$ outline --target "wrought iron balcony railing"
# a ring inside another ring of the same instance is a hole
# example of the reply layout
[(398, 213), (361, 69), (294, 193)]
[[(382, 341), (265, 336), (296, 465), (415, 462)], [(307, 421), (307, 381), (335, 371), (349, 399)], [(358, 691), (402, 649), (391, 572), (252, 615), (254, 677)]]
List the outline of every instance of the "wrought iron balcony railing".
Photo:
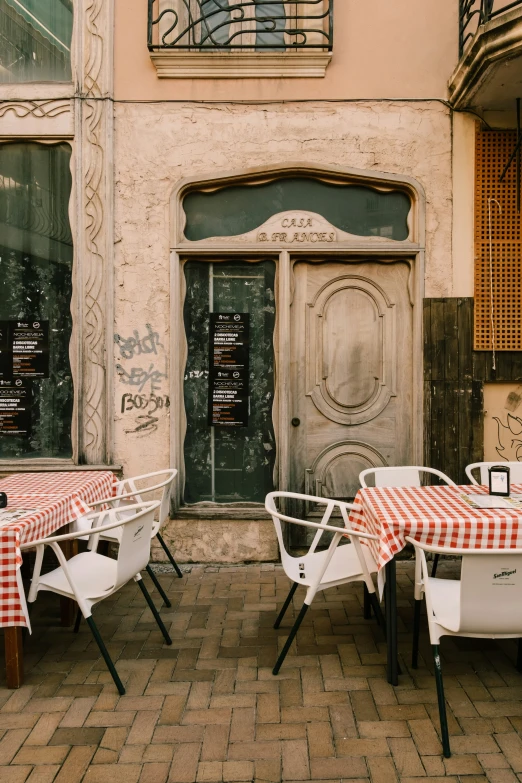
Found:
[(486, 23), (510, 9), (522, 4), (522, 0), (459, 0), (459, 45), (460, 55), (462, 56), (467, 43), (475, 34), (479, 26)]
[(224, 51), (270, 51), (281, 52), (308, 49), (331, 51), (333, 42), (333, 0), (243, 0), (239, 2), (232, 0), (148, 0), (148, 47), (150, 51), (172, 49), (207, 51), (213, 49)]

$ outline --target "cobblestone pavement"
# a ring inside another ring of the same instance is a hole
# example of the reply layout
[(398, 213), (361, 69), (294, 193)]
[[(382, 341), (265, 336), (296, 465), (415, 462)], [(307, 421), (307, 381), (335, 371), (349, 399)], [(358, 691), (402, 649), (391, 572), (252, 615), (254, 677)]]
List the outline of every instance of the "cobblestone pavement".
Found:
[[(160, 611), (174, 639), (173, 647), (166, 647), (136, 586), (131, 584), (95, 609), (94, 616), (128, 691), (120, 698), (84, 622), (78, 635), (60, 627), (56, 596), (40, 597), (33, 612), (34, 635), (26, 640), (26, 684), (16, 692), (0, 686), (0, 783), (190, 783), (208, 781), (296, 781), (402, 783), (454, 781), (502, 783), (522, 782), (522, 676), (514, 669), (515, 642), (443, 639), (442, 650), (453, 758), (442, 759), (435, 688), (425, 623), (421, 646), (420, 668), (413, 673), (409, 667), (413, 563), (398, 564), (399, 624), (402, 674), (398, 689), (388, 685), (385, 678), (385, 643), (375, 620), (362, 619), (362, 585), (333, 589), (317, 596), (278, 678), (270, 671), (292, 621), (290, 610), (279, 632), (271, 628), (290, 585), (279, 566), (194, 567), (180, 580), (165, 572), (159, 577), (174, 606)], [(440, 574), (452, 574), (457, 564), (441, 561)], [(303, 591), (297, 590), (294, 611), (299, 610)]]

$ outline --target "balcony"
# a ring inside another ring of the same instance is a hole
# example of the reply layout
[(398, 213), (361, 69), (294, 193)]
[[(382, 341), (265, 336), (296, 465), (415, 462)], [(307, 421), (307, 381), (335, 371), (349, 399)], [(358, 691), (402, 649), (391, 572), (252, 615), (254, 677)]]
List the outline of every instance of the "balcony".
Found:
[(456, 109), (470, 109), (483, 116), (488, 115), (490, 121), (498, 127), (513, 127), (516, 122), (515, 109), (515, 99), (522, 96), (522, 0), (459, 0), (459, 50), (460, 60), (449, 84), (450, 100)]
[(268, 2), (221, 0), (148, 0), (148, 47), (159, 78), (252, 78), (297, 77), (306, 78), (323, 77), (331, 57), (333, 41), (333, 0), (275, 0)]

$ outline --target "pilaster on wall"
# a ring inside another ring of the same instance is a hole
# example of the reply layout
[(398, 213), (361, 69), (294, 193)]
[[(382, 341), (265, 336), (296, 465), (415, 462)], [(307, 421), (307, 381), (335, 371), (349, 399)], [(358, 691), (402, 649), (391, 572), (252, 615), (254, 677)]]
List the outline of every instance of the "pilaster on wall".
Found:
[(86, 464), (111, 464), (112, 406), (111, 383), (113, 320), (112, 260), (113, 256), (113, 74), (114, 0), (74, 0), (74, 23), (71, 49), (73, 80), (67, 83), (0, 84), (0, 138), (7, 140), (34, 140), (51, 143), (63, 140), (73, 140), (73, 192), (69, 211), (73, 233), (74, 255), (73, 333), (70, 352), (75, 390), (75, 413), (73, 423), (74, 459)]
[(75, 120), (78, 231), (76, 235), (80, 293), (82, 334), (79, 347), (82, 371), (81, 387), (77, 397), (82, 400), (79, 415), (79, 459), (88, 464), (110, 463), (112, 413), (111, 407), (112, 325), (113, 188), (112, 180), (113, 148), (113, 0), (79, 0), (76, 4), (77, 44), (76, 68), (77, 90)]

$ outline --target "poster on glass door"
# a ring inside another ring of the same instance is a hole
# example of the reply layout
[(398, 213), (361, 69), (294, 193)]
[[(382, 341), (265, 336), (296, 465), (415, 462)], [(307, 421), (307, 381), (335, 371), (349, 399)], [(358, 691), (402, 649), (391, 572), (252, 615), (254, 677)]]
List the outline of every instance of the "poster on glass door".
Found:
[(49, 321), (30, 320), (24, 321), (0, 321), (0, 379), (23, 378), (49, 378)]
[(249, 391), (249, 335), (250, 313), (210, 313), (209, 333), (210, 337), (209, 356), (209, 399), (208, 426), (235, 427), (244, 427), (248, 425)]
[(19, 379), (0, 380), (0, 435), (29, 435), (31, 428), (31, 405), (32, 399), (31, 388), (28, 382), (18, 378)]

